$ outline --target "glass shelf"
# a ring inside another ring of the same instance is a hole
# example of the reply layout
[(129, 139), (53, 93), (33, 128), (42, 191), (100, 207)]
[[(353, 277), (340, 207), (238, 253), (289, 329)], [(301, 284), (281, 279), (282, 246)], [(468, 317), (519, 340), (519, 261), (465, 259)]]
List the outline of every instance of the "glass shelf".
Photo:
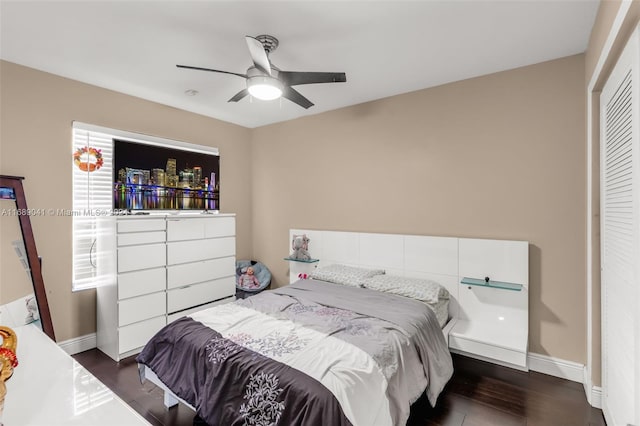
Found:
[(521, 291), (523, 286), (520, 284), (482, 279), (464, 277), (461, 281), (462, 284), (473, 285), (477, 286), (508, 290), (517, 291)]
[(284, 260), (296, 262), (308, 263), (312, 263), (319, 262), (319, 259), (310, 259), (306, 260), (300, 259), (293, 259), (286, 257), (285, 256)]

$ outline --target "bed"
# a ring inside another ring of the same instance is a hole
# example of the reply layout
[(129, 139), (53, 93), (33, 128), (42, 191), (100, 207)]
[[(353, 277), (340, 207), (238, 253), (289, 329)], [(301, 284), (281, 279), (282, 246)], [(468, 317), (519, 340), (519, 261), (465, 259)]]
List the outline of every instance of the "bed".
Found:
[[(458, 238), (349, 233), (304, 230), (311, 238), (310, 250), (316, 249), (324, 258), (310, 280), (299, 280), (285, 287), (263, 292), (250, 298), (214, 307), (174, 321), (152, 338), (138, 357), (141, 379), (151, 381), (165, 390), (165, 406), (171, 406), (180, 401), (193, 408), (206, 423), (212, 425), (404, 425), (408, 418), (411, 404), (424, 393), (433, 406), (453, 371), (446, 337), (457, 319), (458, 300)], [(420, 287), (425, 281), (437, 286), (426, 291)]]

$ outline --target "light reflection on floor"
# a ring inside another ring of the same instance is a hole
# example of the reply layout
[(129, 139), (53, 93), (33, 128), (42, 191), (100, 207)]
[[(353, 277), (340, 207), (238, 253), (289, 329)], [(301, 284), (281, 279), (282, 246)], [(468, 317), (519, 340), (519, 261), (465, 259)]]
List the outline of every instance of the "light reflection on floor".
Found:
[(74, 412), (75, 416), (80, 415), (110, 401), (114, 398), (113, 392), (103, 384), (99, 380), (86, 370), (83, 366), (74, 361), (73, 374), (73, 388), (74, 392), (73, 396)]

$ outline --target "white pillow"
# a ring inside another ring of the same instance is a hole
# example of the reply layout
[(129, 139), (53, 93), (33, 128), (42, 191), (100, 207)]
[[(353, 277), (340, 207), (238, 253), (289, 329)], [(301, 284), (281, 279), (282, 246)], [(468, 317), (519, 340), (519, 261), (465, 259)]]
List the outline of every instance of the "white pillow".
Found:
[(400, 295), (418, 300), (428, 304), (434, 304), (443, 299), (449, 299), (449, 292), (442, 286), (436, 282), (426, 279), (410, 278), (391, 275), (377, 275), (366, 279), (363, 283), (365, 288)]
[(311, 278), (324, 281), (351, 286), (362, 287), (363, 281), (368, 278), (381, 274), (384, 274), (385, 271), (381, 269), (370, 269), (350, 266), (339, 264), (333, 264), (316, 268), (310, 275)]

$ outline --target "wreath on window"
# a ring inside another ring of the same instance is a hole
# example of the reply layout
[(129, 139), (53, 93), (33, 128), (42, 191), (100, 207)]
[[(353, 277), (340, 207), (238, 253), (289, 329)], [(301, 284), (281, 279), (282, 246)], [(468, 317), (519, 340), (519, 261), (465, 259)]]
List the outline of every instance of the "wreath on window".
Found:
[(104, 162), (101, 150), (90, 147), (85, 146), (77, 149), (73, 155), (74, 164), (83, 171), (92, 172), (99, 169), (103, 166)]

